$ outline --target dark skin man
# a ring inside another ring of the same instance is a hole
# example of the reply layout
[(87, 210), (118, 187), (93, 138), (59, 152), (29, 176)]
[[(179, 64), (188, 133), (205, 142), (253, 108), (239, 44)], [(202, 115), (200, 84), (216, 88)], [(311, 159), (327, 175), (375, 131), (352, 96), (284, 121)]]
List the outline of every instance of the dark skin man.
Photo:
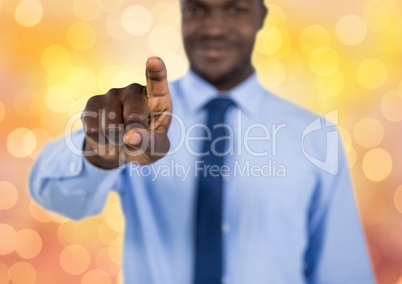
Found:
[[(82, 115), (82, 120), (86, 137), (84, 150), (87, 160), (96, 166), (107, 169), (115, 168), (127, 162), (134, 162), (143, 165), (152, 163), (164, 156), (169, 149), (169, 141), (167, 137), (167, 132), (170, 124), (172, 107), (168, 85), (166, 67), (161, 59), (155, 57), (148, 59), (146, 66), (147, 86), (133, 84), (121, 89), (112, 89), (106, 94), (90, 98)], [(261, 0), (181, 0), (182, 16), (182, 32), (184, 47), (190, 63), (191, 70), (221, 91), (229, 90), (241, 83), (255, 71), (251, 63), (251, 56), (257, 32), (262, 28), (264, 20), (267, 14), (267, 9)]]

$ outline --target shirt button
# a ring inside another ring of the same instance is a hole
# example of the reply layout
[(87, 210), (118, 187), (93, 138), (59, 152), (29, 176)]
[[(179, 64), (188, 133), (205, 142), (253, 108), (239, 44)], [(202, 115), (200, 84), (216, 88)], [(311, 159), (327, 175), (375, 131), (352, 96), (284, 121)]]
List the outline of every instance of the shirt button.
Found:
[(230, 230), (230, 225), (228, 223), (224, 223), (223, 225), (222, 223), (222, 232), (224, 233), (228, 233)]

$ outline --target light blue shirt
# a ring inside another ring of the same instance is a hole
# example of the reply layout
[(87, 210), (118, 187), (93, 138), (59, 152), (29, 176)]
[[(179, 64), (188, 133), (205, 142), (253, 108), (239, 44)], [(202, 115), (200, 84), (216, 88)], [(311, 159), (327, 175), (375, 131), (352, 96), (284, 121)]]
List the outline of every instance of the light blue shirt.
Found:
[[(327, 121), (264, 90), (254, 74), (228, 93), (237, 105), (226, 113), (231, 151), (225, 159), (225, 166), (214, 172), (223, 175), (224, 191), (222, 231), (224, 243), (224, 263), (223, 282), (235, 284), (279, 284), (320, 283), (324, 284), (373, 283), (374, 279), (352, 190), (346, 160), (335, 127)], [(186, 76), (170, 84), (174, 112), (169, 133), (172, 148), (166, 156), (154, 164), (143, 166), (128, 164), (123, 168), (112, 170), (100, 170), (82, 158), (83, 131), (74, 132), (46, 146), (33, 168), (30, 179), (30, 190), (33, 198), (44, 207), (76, 220), (99, 213), (103, 208), (109, 191), (113, 189), (119, 193), (125, 220), (125, 233), (123, 267), (125, 284), (192, 284), (193, 258), (194, 209), (197, 177), (197, 168), (202, 167), (197, 156), (203, 142), (200, 137), (206, 116), (203, 106), (220, 92), (194, 74), (189, 72)]]

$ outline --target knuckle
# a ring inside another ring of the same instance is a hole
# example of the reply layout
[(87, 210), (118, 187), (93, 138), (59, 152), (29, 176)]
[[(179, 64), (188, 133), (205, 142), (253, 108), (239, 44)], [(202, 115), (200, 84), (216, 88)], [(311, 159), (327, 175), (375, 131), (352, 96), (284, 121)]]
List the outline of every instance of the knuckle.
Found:
[(148, 124), (148, 116), (144, 114), (136, 113), (133, 112), (128, 114), (125, 117), (125, 121), (130, 124), (137, 123), (143, 126), (147, 126)]

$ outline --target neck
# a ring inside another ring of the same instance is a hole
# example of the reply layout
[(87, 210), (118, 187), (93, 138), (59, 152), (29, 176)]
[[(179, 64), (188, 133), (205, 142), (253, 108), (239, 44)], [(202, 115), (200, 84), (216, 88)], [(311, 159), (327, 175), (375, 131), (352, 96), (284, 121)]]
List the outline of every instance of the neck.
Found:
[(221, 77), (216, 79), (213, 79), (204, 74), (200, 74), (200, 73), (193, 69), (191, 70), (206, 81), (212, 85), (218, 90), (223, 92), (228, 91), (234, 88), (240, 84), (244, 81), (251, 75), (253, 74), (255, 70), (254, 67), (251, 66), (248, 68), (241, 69), (240, 72), (234, 72), (228, 73)]

